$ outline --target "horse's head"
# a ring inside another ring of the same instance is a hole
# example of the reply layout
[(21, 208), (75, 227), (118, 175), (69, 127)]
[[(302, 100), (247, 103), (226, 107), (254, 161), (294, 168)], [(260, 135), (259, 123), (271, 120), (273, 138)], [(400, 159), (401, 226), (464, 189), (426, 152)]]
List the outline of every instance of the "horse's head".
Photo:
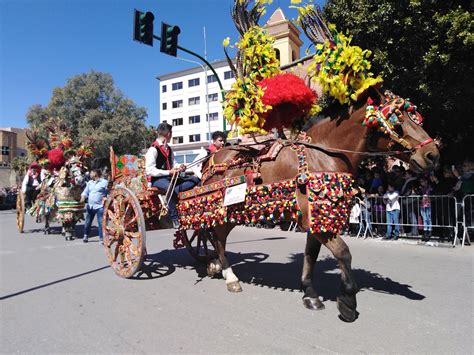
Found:
[[(401, 159), (409, 163), (410, 169), (416, 173), (420, 173), (432, 170), (437, 167), (439, 159), (439, 152), (438, 148), (433, 140), (422, 127), (423, 118), (418, 112), (416, 106), (411, 103), (409, 99), (404, 99), (389, 92), (385, 92), (385, 95), (377, 107), (369, 97), (365, 119), (363, 124), (369, 127), (376, 127), (379, 131), (383, 132), (388, 140), (388, 147), (392, 150), (398, 145), (402, 146), (403, 150), (400, 155)], [(380, 144), (384, 144), (382, 139)]]
[(70, 176), (70, 180), (72, 184), (76, 185), (80, 185), (79, 186), (83, 184), (85, 180), (85, 167), (81, 160), (78, 157), (74, 156), (66, 162), (66, 166)]

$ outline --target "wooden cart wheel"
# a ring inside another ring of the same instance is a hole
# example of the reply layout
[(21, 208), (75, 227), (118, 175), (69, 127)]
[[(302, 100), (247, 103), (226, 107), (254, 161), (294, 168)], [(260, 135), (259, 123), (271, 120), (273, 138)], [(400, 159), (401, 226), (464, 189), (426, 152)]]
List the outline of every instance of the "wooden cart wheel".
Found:
[(143, 262), (146, 251), (146, 227), (144, 218), (141, 207), (137, 198), (129, 189), (122, 187), (115, 187), (109, 196), (104, 207), (103, 226), (103, 240), (109, 262), (115, 273), (119, 276), (126, 278), (132, 277), (140, 268)]
[(25, 209), (24, 195), (20, 190), (17, 194), (16, 203), (16, 219), (18, 231), (23, 234), (24, 229)]
[(182, 240), (188, 251), (194, 258), (200, 262), (206, 263), (213, 259), (217, 257), (214, 236), (209, 230), (201, 229), (199, 230), (193, 230), (190, 238), (188, 238), (186, 231), (182, 231)]

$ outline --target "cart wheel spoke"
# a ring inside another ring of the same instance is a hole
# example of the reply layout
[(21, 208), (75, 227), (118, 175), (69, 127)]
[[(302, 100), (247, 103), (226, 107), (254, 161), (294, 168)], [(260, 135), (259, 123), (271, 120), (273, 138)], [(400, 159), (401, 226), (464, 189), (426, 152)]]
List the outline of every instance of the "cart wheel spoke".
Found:
[(115, 187), (109, 196), (104, 208), (106, 211), (103, 222), (104, 238), (104, 245), (110, 261), (116, 274), (122, 277), (129, 278), (133, 276), (140, 268), (143, 262), (146, 248), (145, 240), (146, 234), (146, 228), (143, 214), (140, 203), (135, 195), (129, 189), (122, 187)]

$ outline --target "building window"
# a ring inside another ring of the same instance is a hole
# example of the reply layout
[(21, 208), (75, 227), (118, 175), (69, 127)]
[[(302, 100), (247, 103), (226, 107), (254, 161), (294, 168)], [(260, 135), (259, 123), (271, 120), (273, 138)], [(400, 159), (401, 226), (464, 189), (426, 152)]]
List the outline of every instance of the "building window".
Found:
[[(183, 137), (181, 136), (177, 136), (179, 137), (173, 137), (173, 141), (172, 139), (173, 144), (178, 144), (183, 143)], [(177, 160), (177, 157), (175, 157), (175, 160)], [(183, 157), (182, 154), (181, 157)], [(183, 163), (182, 161), (181, 163)]]
[(218, 94), (216, 93), (212, 93), (214, 94), (208, 94), (208, 102), (218, 101)]
[(1, 149), (2, 147), (2, 155), (4, 155), (8, 156), (10, 152), (10, 147), (6, 146), (2, 146)]
[(199, 97), (195, 97), (189, 98), (188, 104), (191, 106), (191, 105), (195, 105), (200, 104), (200, 97), (198, 96)]
[(183, 118), (175, 118), (177, 119), (172, 119), (172, 126), (178, 126), (183, 125)]
[(216, 112), (212, 113), (208, 114), (210, 115), (206, 115), (206, 121), (214, 121), (218, 120), (218, 113)]
[(235, 78), (235, 76), (233, 72), (231, 71), (227, 71), (225, 72), (224, 73), (224, 79), (226, 80), (230, 79)]
[(191, 163), (195, 160), (198, 155), (199, 154), (186, 154), (186, 162), (187, 164)]
[(166, 110), (167, 108), (167, 103), (162, 103), (162, 110)]
[(214, 75), (208, 75), (207, 78), (207, 82), (210, 83), (217, 82), (217, 77)]
[(168, 86), (164, 85), (162, 87), (162, 93), (168, 92), (167, 91), (167, 87)]
[(190, 135), (189, 138), (189, 142), (199, 142), (200, 140), (200, 134), (192, 134), (194, 135)]
[(280, 60), (280, 50), (279, 49), (275, 49), (275, 52), (277, 60)]
[(173, 101), (172, 104), (172, 108), (178, 108), (183, 107), (183, 100), (176, 100), (178, 101)]
[(196, 115), (194, 116), (189, 116), (189, 124), (193, 124), (201, 122), (200, 121), (200, 115)]
[(183, 88), (183, 86), (182, 82), (175, 82), (177, 83), (173, 83), (172, 86), (172, 90), (174, 91), (179, 90)]
[(188, 87), (190, 87), (199, 86), (200, 84), (200, 79), (198, 78), (194, 78), (196, 79), (192, 79), (188, 80)]

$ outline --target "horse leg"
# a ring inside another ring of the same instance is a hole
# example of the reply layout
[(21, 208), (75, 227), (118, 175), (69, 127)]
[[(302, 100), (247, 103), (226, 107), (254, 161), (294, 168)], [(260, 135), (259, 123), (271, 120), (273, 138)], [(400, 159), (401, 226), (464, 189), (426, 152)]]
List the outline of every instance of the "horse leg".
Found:
[(341, 294), (337, 299), (337, 306), (340, 313), (340, 319), (347, 322), (352, 322), (356, 320), (358, 316), (358, 312), (356, 310), (357, 305), (356, 296), (358, 288), (352, 273), (351, 264), (352, 257), (349, 248), (339, 235), (333, 237), (329, 236), (315, 235), (316, 238), (330, 250), (338, 262), (341, 270)]
[(237, 277), (234, 273), (225, 255), (225, 250), (227, 237), (230, 232), (235, 226), (228, 224), (216, 226), (214, 230), (216, 238), (216, 249), (218, 256), (219, 261), (222, 269), (222, 275), (225, 280), (228, 291), (233, 292), (241, 292), (242, 290), (239, 279)]
[(49, 227), (50, 229), (49, 222), (49, 216), (47, 215), (45, 215), (45, 225), (44, 234), (47, 235), (49, 234)]
[(314, 266), (317, 259), (320, 251), (321, 245), (320, 241), (316, 239), (313, 235), (307, 234), (307, 238), (303, 263), (303, 268), (301, 282), (302, 288), (304, 292), (303, 301), (304, 306), (309, 309), (314, 310), (322, 310), (325, 308), (313, 286), (313, 281), (312, 283)]

